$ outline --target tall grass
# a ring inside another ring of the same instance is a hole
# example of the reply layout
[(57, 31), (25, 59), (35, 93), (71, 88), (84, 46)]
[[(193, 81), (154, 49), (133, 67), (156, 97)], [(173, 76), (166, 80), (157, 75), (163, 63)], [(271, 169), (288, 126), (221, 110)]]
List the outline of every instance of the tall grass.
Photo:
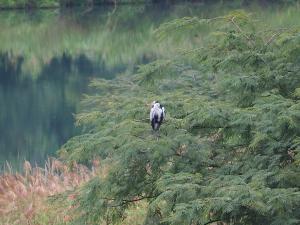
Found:
[(83, 165), (73, 164), (71, 168), (56, 159), (50, 159), (45, 163), (45, 168), (33, 167), (29, 162), (25, 161), (24, 166), (24, 171), (22, 174), (18, 173), (13, 173), (8, 165), (5, 173), (0, 176), (0, 225), (11, 225), (16, 224), (20, 225), (25, 224), (66, 224), (71, 218), (67, 210), (71, 208), (71, 200), (75, 197), (72, 193), (68, 197), (69, 203), (68, 201), (58, 204), (48, 202), (48, 197), (73, 190), (89, 180), (95, 175), (96, 168), (99, 163), (95, 161), (93, 168), (89, 169)]
[[(92, 163), (92, 168), (90, 169), (85, 166), (74, 163), (73, 165), (69, 166), (54, 158), (50, 158), (45, 164), (45, 168), (38, 167), (34, 167), (27, 161), (24, 162), (23, 169), (23, 173), (16, 172), (12, 172), (11, 166), (7, 164), (5, 172), (0, 177), (0, 225), (68, 225), (72, 221), (74, 214), (76, 195), (77, 190), (93, 177), (105, 177), (110, 167), (104, 163), (100, 163), (100, 159), (94, 159)], [(138, 202), (128, 209), (125, 217), (122, 223), (124, 225), (135, 225), (142, 224), (146, 216), (146, 212), (147, 202)], [(63, 195), (67, 198), (55, 198), (60, 195)]]

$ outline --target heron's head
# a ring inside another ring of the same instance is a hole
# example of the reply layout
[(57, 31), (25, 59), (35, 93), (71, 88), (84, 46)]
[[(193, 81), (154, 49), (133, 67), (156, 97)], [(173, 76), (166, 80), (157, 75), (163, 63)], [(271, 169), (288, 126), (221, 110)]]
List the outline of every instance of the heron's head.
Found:
[(157, 101), (153, 101), (152, 104), (152, 108), (160, 108), (160, 103)]

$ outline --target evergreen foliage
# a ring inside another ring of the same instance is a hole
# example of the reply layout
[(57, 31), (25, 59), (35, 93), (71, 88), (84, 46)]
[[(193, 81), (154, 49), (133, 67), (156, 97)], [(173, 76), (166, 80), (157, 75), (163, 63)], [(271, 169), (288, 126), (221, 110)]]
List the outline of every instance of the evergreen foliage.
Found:
[[(155, 0), (0, 0), (0, 9), (6, 9), (25, 8), (29, 9), (30, 8), (50, 8), (63, 7), (86, 6), (91, 7), (95, 5), (112, 4), (112, 5), (125, 4), (148, 3), (156, 3), (171, 4), (181, 2), (192, 2), (209, 3), (214, 1), (210, 0)], [(267, 2), (274, 3), (294, 3), (300, 0), (267, 0)], [(234, 0), (236, 1), (229, 0), (225, 0), (224, 2), (233, 2), (242, 5), (246, 5), (254, 1), (244, 0)], [(219, 0), (215, 0), (214, 2), (223, 2)], [(260, 0), (256, 0), (256, 2), (260, 2)]]
[(60, 7), (81, 6), (90, 6), (100, 4), (108, 4), (129, 3), (143, 3), (148, 1), (146, 0), (0, 0), (0, 9), (3, 8), (39, 8)]
[[(155, 61), (149, 64), (140, 66), (136, 75), (123, 75), (112, 80), (96, 79), (91, 84), (95, 91), (83, 100), (83, 112), (77, 115), (77, 124), (83, 128), (83, 134), (73, 138), (62, 147), (59, 154), (72, 165), (73, 161), (89, 164), (94, 157), (99, 156), (103, 159), (102, 163), (112, 165), (107, 176), (95, 178), (80, 190), (79, 198), (74, 201), (79, 215), (73, 224), (97, 224), (104, 221), (108, 224), (119, 224), (124, 217), (124, 210), (136, 202), (144, 200), (149, 202), (148, 213), (144, 224), (209, 224), (215, 222), (224, 222), (228, 224), (259, 225), (300, 224), (300, 127), (300, 104), (299, 99), (300, 77), (300, 33), (297, 29), (258, 30), (254, 19), (243, 12), (239, 11), (226, 16), (213, 19), (183, 18), (162, 25), (155, 33), (160, 36), (185, 32), (191, 29), (193, 33), (206, 24), (214, 27), (215, 31), (211, 33), (203, 46), (183, 51), (172, 59)], [(152, 133), (148, 119), (149, 105), (154, 100), (160, 100), (167, 110), (167, 117), (159, 133), (159, 138)]]

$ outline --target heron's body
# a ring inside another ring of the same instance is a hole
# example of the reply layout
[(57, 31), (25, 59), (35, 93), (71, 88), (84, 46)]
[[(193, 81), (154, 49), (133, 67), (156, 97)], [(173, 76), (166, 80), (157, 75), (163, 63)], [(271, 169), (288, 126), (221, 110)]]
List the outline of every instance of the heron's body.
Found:
[(150, 113), (150, 119), (151, 125), (153, 130), (159, 130), (160, 127), (165, 117), (165, 110), (163, 106), (159, 103), (155, 101), (152, 103), (152, 107)]

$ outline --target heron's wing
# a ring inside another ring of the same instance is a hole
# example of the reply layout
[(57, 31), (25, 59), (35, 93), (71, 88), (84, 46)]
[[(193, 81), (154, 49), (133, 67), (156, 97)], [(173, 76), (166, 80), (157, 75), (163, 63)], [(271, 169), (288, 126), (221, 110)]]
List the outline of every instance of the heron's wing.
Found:
[(150, 113), (150, 120), (151, 122), (154, 116), (154, 108), (151, 108)]
[(165, 118), (165, 109), (166, 108), (162, 107), (162, 111), (163, 119)]

